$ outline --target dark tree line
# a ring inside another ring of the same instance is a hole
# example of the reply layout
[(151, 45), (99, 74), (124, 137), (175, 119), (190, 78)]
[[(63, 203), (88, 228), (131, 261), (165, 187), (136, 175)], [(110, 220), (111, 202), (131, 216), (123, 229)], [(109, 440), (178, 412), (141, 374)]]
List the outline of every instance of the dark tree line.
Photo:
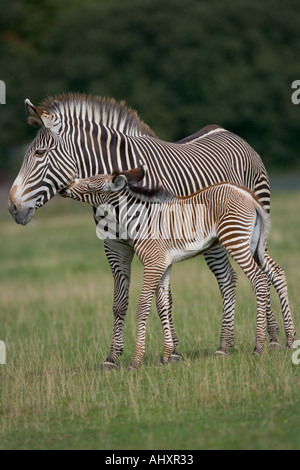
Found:
[(297, 168), (300, 148), (299, 138), (300, 108), (291, 102), (293, 80), (300, 79), (299, 63), (300, 51), (300, 19), (298, 1), (258, 0), (231, 0), (203, 2), (196, 0), (125, 0), (89, 0), (85, 2), (50, 0), (39, 1), (33, 0), (0, 0), (0, 79), (6, 82), (6, 105), (0, 105), (0, 164), (2, 168), (19, 164), (23, 156), (18, 147), (29, 141), (35, 132), (26, 123), (23, 99), (28, 98), (36, 104), (48, 95), (71, 91), (76, 91), (125, 99), (129, 106), (136, 108), (143, 119), (161, 137), (168, 140), (177, 140), (210, 123), (217, 123), (241, 135), (260, 153), (269, 170), (283, 170)]

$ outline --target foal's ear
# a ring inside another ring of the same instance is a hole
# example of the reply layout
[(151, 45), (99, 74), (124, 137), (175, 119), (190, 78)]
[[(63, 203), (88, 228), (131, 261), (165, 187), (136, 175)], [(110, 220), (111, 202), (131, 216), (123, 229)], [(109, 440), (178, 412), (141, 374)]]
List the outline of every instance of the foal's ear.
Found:
[(144, 167), (140, 167), (122, 172), (122, 174), (126, 175), (128, 183), (135, 182), (139, 182), (144, 177), (146, 169), (146, 166), (142, 166)]
[(106, 186), (110, 191), (115, 192), (119, 191), (124, 188), (127, 183), (127, 179), (125, 175), (123, 174), (119, 174), (115, 176), (108, 181), (107, 180)]

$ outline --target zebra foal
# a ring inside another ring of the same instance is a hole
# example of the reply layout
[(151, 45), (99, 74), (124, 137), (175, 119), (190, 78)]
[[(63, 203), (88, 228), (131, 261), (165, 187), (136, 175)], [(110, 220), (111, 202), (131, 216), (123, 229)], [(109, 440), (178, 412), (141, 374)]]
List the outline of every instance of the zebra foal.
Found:
[[(172, 264), (204, 253), (218, 242), (237, 262), (249, 279), (256, 295), (257, 309), (256, 343), (253, 354), (258, 356), (262, 353), (266, 338), (266, 317), (268, 294), (268, 278), (274, 286), (280, 299), (286, 337), (286, 346), (291, 349), (295, 333), (287, 292), (287, 286), (284, 271), (265, 251), (265, 247), (269, 224), (269, 216), (258, 201), (254, 193), (247, 189), (231, 183), (219, 183), (200, 190), (190, 196), (178, 197), (161, 188), (149, 189), (138, 184), (144, 175), (144, 168), (137, 169), (74, 180), (61, 194), (97, 206), (105, 204), (110, 205), (120, 227), (130, 234), (130, 238), (134, 240), (134, 250), (144, 266), (144, 273), (142, 289), (137, 307), (137, 342), (133, 358), (129, 367), (133, 369), (137, 368), (145, 354), (145, 341), (146, 323), (154, 293), (160, 293), (157, 306), (163, 329), (163, 348), (162, 363), (168, 362), (178, 343), (172, 323), (169, 291), (170, 275)], [(131, 206), (130, 218), (127, 211), (122, 210), (124, 204)], [(134, 229), (137, 236), (133, 236)]]

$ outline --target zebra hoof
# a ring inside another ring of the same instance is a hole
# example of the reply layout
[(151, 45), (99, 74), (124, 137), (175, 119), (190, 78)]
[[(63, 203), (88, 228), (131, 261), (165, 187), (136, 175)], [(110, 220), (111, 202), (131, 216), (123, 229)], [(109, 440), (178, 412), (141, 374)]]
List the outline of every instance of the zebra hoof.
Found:
[(277, 341), (271, 341), (268, 346), (269, 349), (278, 350), (282, 348), (282, 345)]
[(108, 361), (105, 361), (102, 365), (102, 370), (114, 370), (118, 369), (118, 365), (116, 363)]
[(163, 366), (169, 363), (169, 360), (164, 360), (162, 357), (159, 364), (162, 366)]
[(181, 360), (181, 356), (178, 354), (171, 354), (168, 360), (168, 362), (177, 362)]
[(128, 370), (131, 371), (133, 371), (138, 369), (138, 366), (131, 364), (128, 366)]
[(215, 356), (218, 357), (224, 357), (228, 356), (228, 352), (224, 351), (220, 349), (219, 349), (215, 352)]
[(257, 349), (256, 347), (253, 351), (252, 355), (256, 357), (258, 357), (262, 355), (262, 351)]

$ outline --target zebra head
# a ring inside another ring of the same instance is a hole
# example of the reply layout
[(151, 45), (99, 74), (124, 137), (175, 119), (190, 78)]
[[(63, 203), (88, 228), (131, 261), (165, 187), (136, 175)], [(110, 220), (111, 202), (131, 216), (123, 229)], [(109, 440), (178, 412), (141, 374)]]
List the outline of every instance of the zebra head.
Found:
[(60, 192), (60, 195), (64, 197), (69, 197), (76, 200), (88, 203), (95, 206), (107, 203), (112, 192), (113, 194), (120, 191), (126, 187), (132, 188), (136, 188), (136, 184), (144, 177), (146, 166), (134, 169), (122, 171), (116, 170), (111, 174), (101, 174), (86, 178), (76, 179), (66, 188)]
[(63, 136), (62, 130), (63, 124), (59, 116), (55, 111), (55, 102), (52, 110), (34, 106), (28, 99), (25, 99), (25, 106), (28, 116), (28, 122), (33, 125), (39, 125), (41, 128), (27, 150), (24, 160), (18, 175), (13, 184), (9, 194), (9, 211), (16, 222), (25, 226), (31, 220), (35, 213), (36, 209), (43, 205), (59, 191), (68, 186), (75, 176), (76, 172), (76, 164), (68, 152), (68, 146)]

